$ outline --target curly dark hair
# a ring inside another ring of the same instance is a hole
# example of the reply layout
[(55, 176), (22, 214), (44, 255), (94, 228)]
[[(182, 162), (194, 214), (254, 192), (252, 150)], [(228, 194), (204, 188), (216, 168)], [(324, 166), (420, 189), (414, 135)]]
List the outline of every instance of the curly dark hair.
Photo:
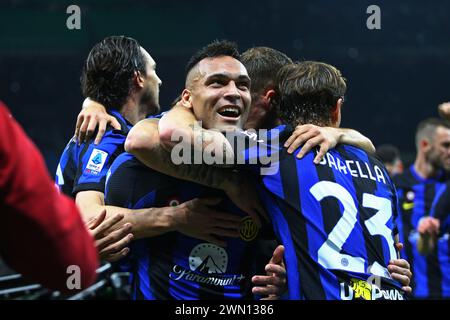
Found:
[(343, 98), (346, 92), (346, 82), (340, 71), (331, 65), (321, 62), (307, 61), (289, 64), (281, 68), (277, 75), (277, 88), (274, 103), (280, 117), (284, 122), (294, 126), (301, 124), (311, 123), (318, 125), (330, 125), (331, 117), (331, 111), (336, 105), (339, 98)]
[(206, 58), (211, 58), (223, 56), (230, 56), (240, 61), (240, 54), (237, 47), (236, 43), (225, 40), (220, 41), (216, 40), (211, 43), (197, 51), (190, 59), (186, 67), (186, 75), (202, 60)]
[(95, 45), (90, 52), (86, 60), (81, 77), (81, 86), (83, 95), (103, 104), (107, 109), (112, 108), (121, 108), (132, 90), (134, 72), (138, 71), (146, 76), (146, 62), (139, 43), (134, 39), (123, 36), (110, 36)]

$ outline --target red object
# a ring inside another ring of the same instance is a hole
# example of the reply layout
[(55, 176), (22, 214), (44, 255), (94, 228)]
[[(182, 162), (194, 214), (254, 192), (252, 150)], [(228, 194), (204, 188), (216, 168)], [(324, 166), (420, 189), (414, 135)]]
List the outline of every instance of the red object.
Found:
[[(5, 105), (0, 100), (0, 254), (7, 264), (21, 274), (27, 279), (41, 283), (47, 288), (64, 292), (71, 292), (66, 285), (69, 277), (74, 275), (73, 271), (69, 273), (67, 268), (71, 265), (77, 265), (80, 269), (80, 280), (82, 288), (94, 283), (96, 276), (95, 271), (98, 265), (98, 258), (93, 239), (87, 230), (82, 220), (79, 212), (73, 200), (59, 193), (48, 173), (42, 157), (37, 148), (14, 119)], [(68, 281), (73, 284), (77, 282)]]

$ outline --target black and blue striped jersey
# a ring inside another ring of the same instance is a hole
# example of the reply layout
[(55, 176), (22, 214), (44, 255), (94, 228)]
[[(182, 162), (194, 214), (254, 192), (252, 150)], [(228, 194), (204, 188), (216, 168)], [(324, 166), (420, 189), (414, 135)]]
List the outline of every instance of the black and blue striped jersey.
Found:
[[(400, 284), (391, 278), (387, 269), (389, 261), (398, 257), (394, 245), (394, 237), (396, 230), (394, 221), (397, 213), (397, 200), (395, 188), (382, 163), (362, 150), (352, 146), (342, 145), (329, 151), (319, 165), (312, 163), (315, 155), (312, 150), (301, 159), (295, 157), (298, 151), (291, 155), (282, 146), (291, 133), (290, 127), (280, 126), (267, 133), (266, 137), (245, 132), (239, 132), (227, 137), (234, 149), (238, 168), (246, 167), (259, 176), (260, 182), (259, 189), (266, 208), (270, 215), (274, 229), (279, 241), (285, 246), (285, 255), (290, 299), (335, 299), (339, 300), (364, 299), (368, 300), (385, 299), (405, 299)], [(264, 162), (272, 170), (261, 171)], [(254, 161), (255, 157), (260, 158), (262, 152), (264, 158)]]
[(221, 247), (174, 231), (157, 236), (137, 240), (132, 243), (129, 257), (125, 263), (132, 276), (132, 298), (137, 299), (149, 299), (166, 300), (175, 299), (186, 300), (209, 299), (252, 299), (251, 290), (251, 277), (254, 273), (255, 252), (254, 247), (258, 233), (260, 233), (250, 218), (233, 204), (222, 191), (209, 188), (193, 183), (182, 181), (147, 168), (130, 154), (124, 153), (115, 160), (107, 175), (105, 198), (106, 204), (135, 209), (154, 207), (162, 207), (175, 206), (195, 198), (218, 196), (223, 198), (222, 202), (214, 208), (218, 210), (242, 216), (241, 238), (225, 238), (227, 246)]
[(437, 192), (431, 208), (430, 215), (440, 220), (440, 232), (438, 237), (437, 246), (435, 253), (439, 262), (440, 270), (442, 276), (441, 287), (442, 292), (441, 297), (446, 298), (450, 298), (450, 182), (447, 181), (445, 185), (440, 188)]
[(90, 190), (104, 193), (105, 180), (108, 169), (117, 156), (124, 152), (124, 144), (127, 135), (132, 126), (117, 110), (111, 110), (109, 113), (116, 118), (121, 125), (121, 130), (116, 130), (112, 127), (108, 126), (101, 142), (97, 145), (93, 144), (95, 135), (89, 142), (78, 145), (73, 137), (66, 146), (61, 156), (57, 169), (55, 180), (56, 184), (63, 193), (74, 198), (77, 192)]
[(419, 236), (417, 229), (420, 218), (430, 215), (433, 202), (438, 191), (444, 186), (446, 178), (444, 173), (435, 178), (423, 179), (416, 171), (413, 165), (402, 174), (393, 178), (398, 191), (399, 205), (399, 215), (398, 224), (401, 242), (405, 245), (404, 251), (410, 264), (413, 275), (411, 283), (413, 290), (413, 296), (416, 298), (435, 298), (450, 297), (448, 255), (448, 238), (443, 237), (439, 239), (438, 244), (430, 254), (422, 255), (417, 248), (417, 243)]
[[(447, 182), (444, 186), (439, 189), (434, 199), (430, 215), (440, 220), (440, 234), (441, 236), (445, 234), (450, 232), (450, 182)], [(450, 241), (449, 244), (450, 246)]]

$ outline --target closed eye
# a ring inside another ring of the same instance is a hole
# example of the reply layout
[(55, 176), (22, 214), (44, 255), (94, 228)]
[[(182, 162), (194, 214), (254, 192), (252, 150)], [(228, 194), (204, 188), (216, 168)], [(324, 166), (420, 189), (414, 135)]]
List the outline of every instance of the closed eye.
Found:
[(250, 83), (246, 81), (241, 81), (243, 82), (238, 82), (237, 85), (238, 88), (242, 90), (248, 90), (250, 86)]

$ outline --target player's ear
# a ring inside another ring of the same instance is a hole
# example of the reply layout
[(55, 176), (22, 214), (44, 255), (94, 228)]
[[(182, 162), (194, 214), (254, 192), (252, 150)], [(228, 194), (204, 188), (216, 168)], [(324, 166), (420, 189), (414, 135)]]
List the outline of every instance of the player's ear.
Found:
[(140, 71), (135, 71), (134, 73), (136, 85), (140, 88), (142, 88), (144, 87), (145, 79), (143, 75), (142, 75)]
[(421, 149), (425, 152), (428, 152), (430, 150), (431, 146), (431, 144), (429, 140), (427, 139), (421, 139), (419, 144)]
[(341, 108), (343, 103), (343, 99), (341, 98), (339, 98), (336, 103), (332, 111), (331, 117), (332, 123), (335, 127), (339, 127), (340, 126), (341, 118)]
[(264, 95), (262, 99), (264, 103), (265, 108), (268, 110), (270, 110), (273, 106), (271, 102), (275, 96), (275, 90), (271, 89), (269, 89)]
[(184, 107), (191, 108), (192, 108), (192, 94), (190, 90), (188, 89), (184, 89), (181, 95), (181, 103)]

